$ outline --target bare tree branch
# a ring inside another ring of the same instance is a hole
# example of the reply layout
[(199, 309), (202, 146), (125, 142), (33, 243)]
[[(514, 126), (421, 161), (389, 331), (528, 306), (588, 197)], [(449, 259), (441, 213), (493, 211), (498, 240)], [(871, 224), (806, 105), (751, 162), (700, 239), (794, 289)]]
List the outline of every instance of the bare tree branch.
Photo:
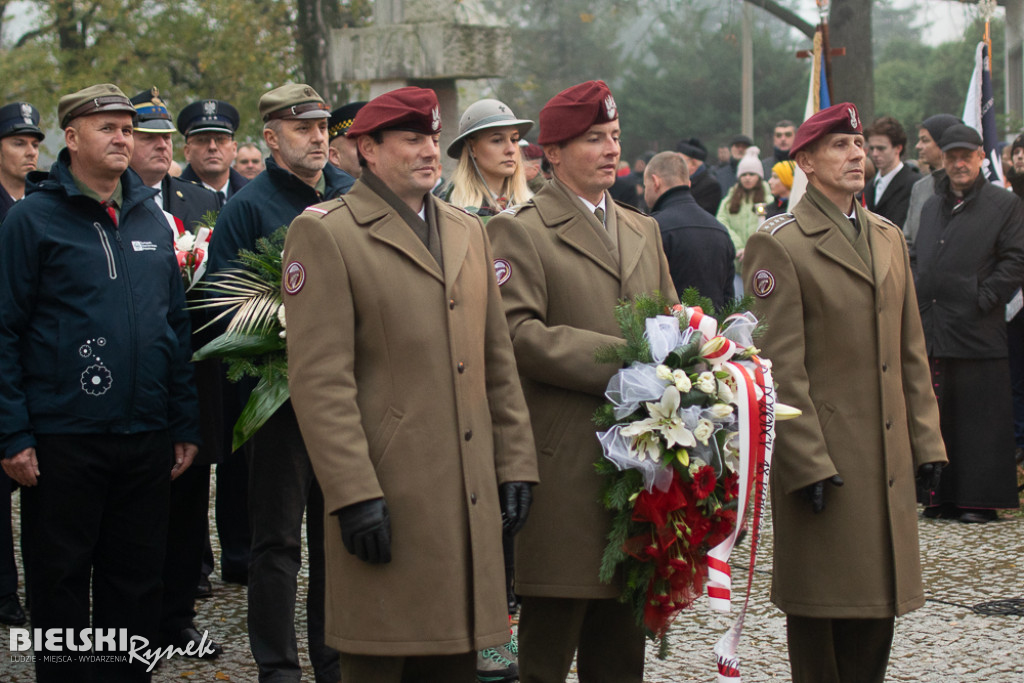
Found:
[(747, 2), (762, 9), (792, 26), (808, 37), (813, 39), (815, 29), (815, 25), (806, 21), (794, 12), (780, 5), (773, 0), (744, 0)]

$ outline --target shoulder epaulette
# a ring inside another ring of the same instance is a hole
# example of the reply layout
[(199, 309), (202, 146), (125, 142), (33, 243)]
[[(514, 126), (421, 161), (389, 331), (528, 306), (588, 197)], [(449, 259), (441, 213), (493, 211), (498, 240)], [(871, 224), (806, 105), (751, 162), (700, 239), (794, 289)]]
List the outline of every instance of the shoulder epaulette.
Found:
[(758, 232), (765, 232), (769, 234), (774, 235), (778, 230), (784, 226), (795, 222), (795, 218), (793, 214), (789, 213), (784, 213), (772, 217), (763, 222), (758, 228)]
[(616, 205), (623, 208), (642, 215), (648, 215), (636, 207), (622, 201), (618, 200), (613, 200)]
[(875, 219), (885, 227), (890, 227), (902, 231), (902, 229), (886, 217), (879, 214), (868, 211), (868, 213), (871, 217)]
[(500, 212), (499, 215), (505, 215), (516, 216), (523, 209), (530, 206), (533, 206), (533, 200), (532, 198), (521, 204), (514, 205), (507, 208)]
[(344, 198), (340, 196), (336, 198), (325, 202), (306, 207), (303, 212), (308, 213), (325, 216), (344, 205)]

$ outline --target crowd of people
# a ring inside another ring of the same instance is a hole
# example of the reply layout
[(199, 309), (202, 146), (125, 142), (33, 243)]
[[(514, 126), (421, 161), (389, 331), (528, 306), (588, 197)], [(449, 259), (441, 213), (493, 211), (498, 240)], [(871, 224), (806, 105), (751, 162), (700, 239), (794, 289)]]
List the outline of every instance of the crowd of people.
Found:
[[(37, 171), (40, 112), (21, 101), (0, 108), (0, 528), (0, 623), (43, 629), (120, 629), (203, 660), (223, 651), (196, 623), (195, 600), (211, 597), (209, 575), (247, 586), (249, 641), (261, 682), (301, 680), (294, 613), (305, 600), (310, 657), (317, 682), (564, 681), (574, 660), (583, 683), (643, 681), (645, 635), (615, 582), (597, 578), (611, 522), (593, 465), (602, 455), (591, 420), (617, 367), (596, 362), (595, 350), (622, 340), (614, 308), (622, 300), (659, 291), (672, 303), (693, 287), (720, 309), (746, 292), (768, 326), (759, 344), (774, 364), (780, 399), (803, 413), (780, 425), (771, 480), (775, 534), (772, 601), (786, 614), (793, 681), (883, 681), (897, 617), (923, 605), (916, 504), (925, 518), (984, 524), (1018, 503), (1014, 459), (1024, 435), (1024, 137), (1008, 145), (1007, 189), (988, 180), (982, 138), (953, 115), (936, 113), (919, 124), (916, 162), (905, 159), (909, 138), (898, 120), (881, 116), (864, 129), (855, 104), (837, 104), (800, 123), (778, 121), (767, 156), (744, 134), (731, 138), (717, 167), (694, 136), (620, 171), (622, 121), (608, 85), (589, 80), (554, 95), (533, 121), (493, 98), (466, 106), (446, 155), (457, 163), (449, 180), (441, 179), (440, 108), (434, 91), (410, 86), (332, 109), (308, 84), (286, 84), (263, 93), (256, 114), (265, 122), (261, 145), (234, 140), (243, 113), (220, 99), (192, 101), (174, 118), (155, 87), (128, 98), (116, 85), (100, 84), (63, 96), (57, 112), (65, 143), (50, 171)], [(214, 215), (205, 279), (216, 283), (246, 250), (290, 224), (281, 260), (290, 397), (239, 451), (232, 452), (232, 431), (255, 383), (227, 381), (221, 361), (189, 362), (193, 352), (222, 331), (183, 284), (174, 245), (179, 232), (207, 229)], [(146, 681), (152, 675), (136, 662), (35, 657), (38, 681)], [(7, 483), (20, 487), (25, 606), (19, 600)], [(305, 596), (298, 591), (304, 518), (310, 578)], [(174, 134), (183, 136), (184, 169), (173, 160)], [(219, 568), (210, 548), (211, 521), (220, 539)], [(217, 481), (214, 520), (209, 517), (212, 467)], [(791, 203), (798, 177), (807, 188)]]

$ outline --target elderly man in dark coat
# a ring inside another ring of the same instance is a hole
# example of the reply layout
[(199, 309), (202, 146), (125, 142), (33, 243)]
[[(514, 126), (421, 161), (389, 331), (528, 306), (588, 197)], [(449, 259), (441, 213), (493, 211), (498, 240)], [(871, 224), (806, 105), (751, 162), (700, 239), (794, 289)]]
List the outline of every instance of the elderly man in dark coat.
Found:
[(981, 137), (975, 129), (959, 123), (948, 128), (940, 140), (946, 174), (936, 182), (936, 192), (923, 206), (918, 236), (914, 244), (918, 298), (939, 405), (943, 435), (950, 463), (934, 496), (926, 497), (925, 517), (955, 517), (964, 522), (986, 522), (996, 519), (996, 508), (1018, 508), (1005, 306), (1024, 280), (1024, 205), (1016, 195), (988, 183), (981, 170), (984, 157)]
[(711, 300), (717, 311), (734, 298), (735, 250), (728, 229), (713, 216), (698, 205), (691, 193), (687, 163), (681, 153), (663, 151), (652, 158), (645, 169), (644, 176), (645, 199), (660, 227), (662, 242), (669, 264), (671, 276), (677, 292), (681, 293), (691, 286)]
[(800, 126), (792, 149), (796, 162), (808, 177), (807, 192), (791, 212), (768, 219), (746, 244), (744, 276), (767, 328), (760, 345), (773, 362), (781, 401), (801, 409), (802, 416), (778, 425), (771, 479), (774, 537), (773, 600), (786, 614), (792, 678), (797, 683), (880, 683), (884, 680), (896, 617), (924, 605), (915, 502), (915, 473), (925, 486), (932, 486), (936, 469), (945, 459), (906, 247), (899, 227), (863, 209), (853, 198), (864, 186), (864, 140), (856, 107), (848, 102), (820, 111)]

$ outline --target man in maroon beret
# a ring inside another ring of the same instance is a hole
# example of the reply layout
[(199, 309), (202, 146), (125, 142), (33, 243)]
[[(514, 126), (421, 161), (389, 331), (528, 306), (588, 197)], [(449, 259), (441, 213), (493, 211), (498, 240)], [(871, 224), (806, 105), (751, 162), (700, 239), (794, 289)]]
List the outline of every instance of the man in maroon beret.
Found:
[(329, 514), (335, 516), (326, 533), (327, 588), (326, 641), (341, 652), (341, 680), (365, 683), (398, 683), (402, 681), (476, 681), (476, 651), (509, 642), (501, 526), (514, 534), (525, 522), (537, 477), (534, 447), (486, 235), (478, 218), (435, 198), (430, 194), (439, 174), (440, 111), (434, 91), (409, 86), (380, 96), (362, 107), (346, 134), (356, 142), (362, 174), (344, 198), (307, 208), (291, 225), (285, 246), (283, 288), (286, 313), (291, 398)]
[(779, 400), (802, 410), (800, 417), (778, 424), (771, 478), (774, 537), (772, 601), (786, 614), (792, 680), (799, 683), (883, 682), (894, 630), (894, 618), (924, 605), (918, 544), (915, 485), (933, 489), (945, 455), (906, 245), (899, 227), (865, 209), (853, 198), (864, 186), (865, 143), (856, 106), (844, 102), (817, 113), (800, 126), (790, 153), (808, 178), (807, 192), (791, 212), (768, 219), (748, 241), (743, 264), (747, 289), (755, 295), (757, 316), (768, 323), (759, 345), (773, 362), (779, 385)]
[(612, 94), (602, 81), (590, 81), (558, 93), (541, 111), (539, 141), (555, 175), (529, 202), (492, 218), (487, 227), (496, 258), (495, 267), (536, 440), (542, 485), (537, 489), (530, 521), (516, 541), (516, 590), (523, 597), (520, 624), (520, 680), (529, 683), (564, 681), (575, 653), (581, 681), (642, 682), (644, 663), (644, 636), (629, 605), (619, 602), (620, 585), (601, 583), (598, 572), (612, 518), (599, 502), (601, 481), (592, 466), (602, 455), (591, 420), (617, 367), (595, 362), (595, 349), (623, 341), (613, 313), (618, 300), (659, 291), (675, 303), (676, 297), (657, 223), (634, 208), (614, 202), (607, 191), (615, 181), (620, 152), (618, 111)]

